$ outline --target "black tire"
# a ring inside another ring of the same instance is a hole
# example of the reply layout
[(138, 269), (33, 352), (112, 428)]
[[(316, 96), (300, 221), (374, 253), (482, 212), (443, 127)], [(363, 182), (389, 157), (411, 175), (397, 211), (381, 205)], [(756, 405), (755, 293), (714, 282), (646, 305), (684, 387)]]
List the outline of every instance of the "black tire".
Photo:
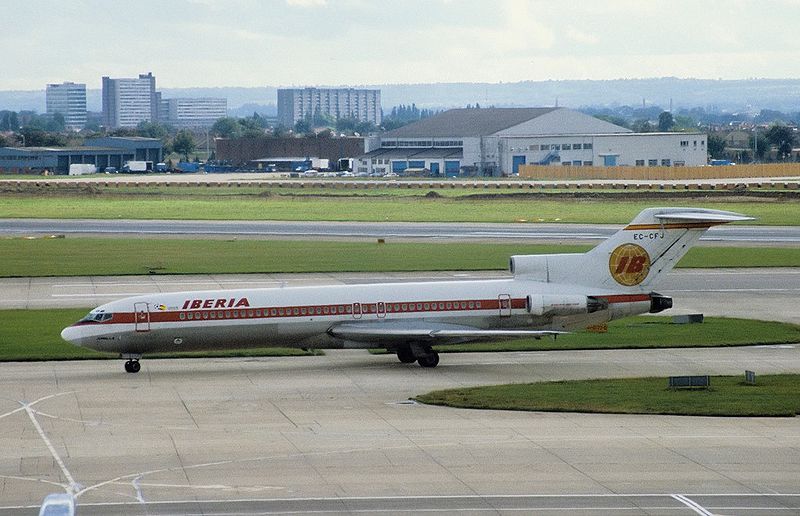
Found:
[(397, 349), (397, 356), (400, 362), (405, 363), (412, 363), (418, 360), (414, 355), (410, 348), (411, 347), (402, 347)]
[(425, 357), (420, 357), (417, 361), (421, 367), (430, 368), (436, 367), (439, 362), (439, 356), (437, 352), (433, 352)]
[(132, 373), (131, 367), (132, 361), (126, 361), (124, 364), (124, 368), (127, 373)]
[(138, 373), (140, 370), (141, 366), (138, 360), (132, 360), (125, 363), (125, 368), (126, 372), (131, 373)]

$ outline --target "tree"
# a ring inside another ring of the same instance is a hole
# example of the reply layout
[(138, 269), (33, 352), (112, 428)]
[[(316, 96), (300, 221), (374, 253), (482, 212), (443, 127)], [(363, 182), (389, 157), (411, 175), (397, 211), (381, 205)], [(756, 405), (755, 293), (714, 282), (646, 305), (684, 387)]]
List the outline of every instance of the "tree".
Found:
[(775, 146), (777, 150), (777, 158), (782, 161), (791, 155), (791, 154), (796, 137), (793, 129), (785, 125), (775, 123), (766, 131), (765, 136), (769, 143)]
[(642, 119), (638, 119), (633, 122), (632, 126), (632, 130), (637, 133), (646, 133), (653, 132), (654, 128), (652, 124), (647, 120)]
[(308, 133), (311, 129), (311, 122), (309, 117), (304, 119), (298, 120), (295, 124), (294, 129), (295, 134), (303, 134)]
[(723, 136), (715, 134), (709, 134), (707, 142), (707, 149), (710, 156), (714, 159), (721, 159), (723, 155), (726, 145), (726, 141)]
[(179, 130), (176, 134), (173, 140), (172, 145), (173, 151), (183, 155), (186, 161), (189, 161), (188, 155), (194, 151), (196, 147), (196, 144), (190, 131), (184, 130)]
[(232, 117), (224, 117), (217, 120), (212, 126), (211, 131), (214, 135), (224, 138), (236, 138), (241, 136), (242, 128), (237, 119)]
[(673, 116), (669, 111), (665, 111), (659, 114), (658, 121), (658, 130), (661, 132), (667, 132), (671, 131), (675, 124)]
[(140, 136), (145, 137), (161, 139), (165, 139), (169, 132), (168, 128), (165, 126), (156, 122), (142, 121), (137, 126), (137, 130)]
[(763, 133), (757, 133), (756, 132), (757, 136), (751, 135), (749, 139), (749, 147), (754, 149), (755, 153), (755, 159), (761, 161), (763, 160), (764, 156), (767, 151), (769, 146), (769, 142)]

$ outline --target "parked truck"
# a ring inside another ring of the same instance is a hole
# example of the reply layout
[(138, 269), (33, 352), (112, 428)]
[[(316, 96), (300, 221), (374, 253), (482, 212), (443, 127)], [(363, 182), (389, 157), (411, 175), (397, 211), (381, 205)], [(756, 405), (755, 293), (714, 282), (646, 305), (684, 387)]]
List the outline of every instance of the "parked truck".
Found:
[(127, 161), (122, 168), (122, 172), (135, 173), (144, 173), (153, 171), (153, 161)]

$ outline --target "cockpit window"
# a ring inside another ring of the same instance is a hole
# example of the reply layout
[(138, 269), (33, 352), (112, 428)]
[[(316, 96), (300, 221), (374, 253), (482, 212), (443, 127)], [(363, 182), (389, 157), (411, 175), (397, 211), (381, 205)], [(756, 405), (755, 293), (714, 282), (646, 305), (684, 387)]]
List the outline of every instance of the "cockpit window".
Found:
[(102, 312), (91, 312), (78, 322), (104, 322), (112, 319), (114, 314)]

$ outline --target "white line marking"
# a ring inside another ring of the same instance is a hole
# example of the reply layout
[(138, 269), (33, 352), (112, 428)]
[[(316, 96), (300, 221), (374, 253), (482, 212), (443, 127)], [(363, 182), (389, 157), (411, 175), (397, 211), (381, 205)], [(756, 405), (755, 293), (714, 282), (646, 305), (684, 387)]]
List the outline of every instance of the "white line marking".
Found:
[(48, 437), (46, 435), (36, 418), (30, 404), (24, 404), (23, 406), (39, 435), (46, 445), (54, 459), (59, 466), (69, 484), (67, 491), (68, 493), (73, 494), (78, 491), (79, 487), (56, 451)]
[(707, 510), (699, 504), (690, 499), (683, 495), (677, 494), (672, 494), (671, 497), (676, 500), (685, 505), (698, 514), (702, 516), (714, 516), (713, 513)]

